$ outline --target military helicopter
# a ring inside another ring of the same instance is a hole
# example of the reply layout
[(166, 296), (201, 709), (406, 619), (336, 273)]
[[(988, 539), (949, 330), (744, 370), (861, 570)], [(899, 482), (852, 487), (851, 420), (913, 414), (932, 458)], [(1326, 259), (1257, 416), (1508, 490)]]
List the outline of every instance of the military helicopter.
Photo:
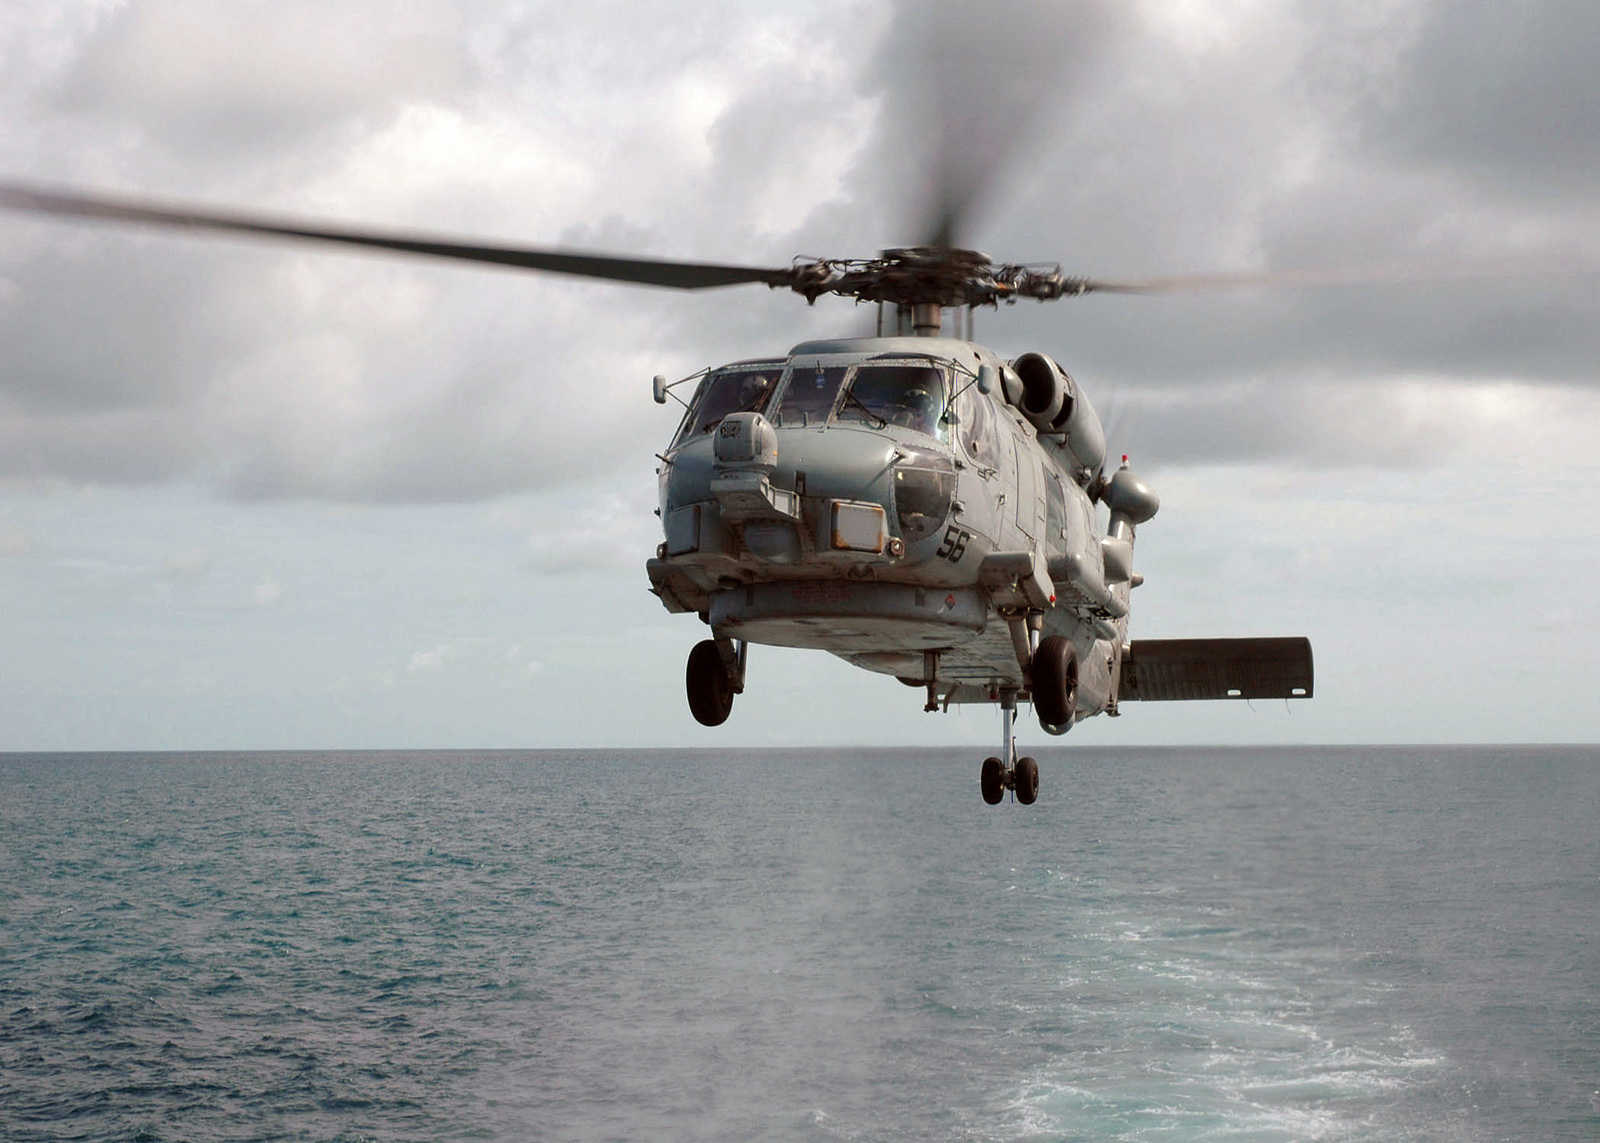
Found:
[[(685, 680), (691, 711), (706, 726), (723, 723), (744, 683), (749, 642), (819, 649), (926, 691), (926, 711), (972, 702), (998, 703), (1002, 713), (1001, 754), (985, 759), (979, 775), (985, 802), (999, 803), (1009, 788), (1024, 805), (1037, 799), (1037, 760), (1016, 754), (1013, 720), (1019, 701), (1031, 701), (1043, 729), (1052, 735), (1130, 700), (1310, 698), (1314, 679), (1310, 644), (1305, 638), (1129, 641), (1128, 622), (1136, 528), (1156, 515), (1160, 499), (1126, 464), (1107, 473), (1105, 431), (1087, 396), (1060, 364), (1036, 351), (1006, 361), (968, 337), (944, 337), (945, 313), (1027, 297), (1043, 300), (1140, 286), (1063, 276), (1059, 267), (997, 266), (977, 252), (939, 246), (888, 250), (872, 261), (800, 263), (783, 284), (809, 297), (827, 291), (878, 304), (879, 328), (875, 337), (804, 342), (782, 357), (742, 362), (703, 372), (659, 471), (665, 540), (647, 566), (653, 590), (670, 612), (695, 612), (713, 633), (691, 651)], [(658, 376), (654, 396), (664, 403), (671, 388)]]
[(1129, 640), (1135, 531), (1157, 514), (1160, 498), (1126, 463), (1108, 472), (1105, 431), (1086, 393), (1058, 362), (1038, 351), (1007, 360), (971, 339), (975, 310), (1023, 299), (1054, 300), (1097, 292), (1152, 293), (1220, 279), (1165, 279), (1125, 282), (1066, 276), (1058, 265), (1004, 264), (949, 243), (949, 219), (928, 245), (891, 249), (863, 260), (800, 260), (782, 269), (640, 259), (554, 249), (493, 246), (0, 182), (0, 206), (61, 216), (325, 242), (677, 289), (757, 284), (794, 291), (810, 302), (831, 294), (877, 306), (874, 336), (805, 342), (784, 353), (708, 369), (677, 382), (654, 378), (653, 398), (664, 405), (680, 386), (694, 385), (658, 470), (663, 541), (646, 566), (651, 589), (670, 613), (695, 614), (711, 631), (687, 658), (686, 689), (690, 711), (702, 725), (721, 725), (746, 684), (750, 643), (822, 650), (925, 691), (925, 711), (966, 703), (996, 703), (1002, 712), (1001, 750), (981, 763), (983, 800), (1034, 803), (1040, 784), (1036, 759), (1017, 756), (1014, 722), (1019, 703), (1030, 701), (1044, 731), (1058, 735), (1098, 713), (1117, 716), (1123, 702), (1312, 697), (1313, 655), (1307, 638)]

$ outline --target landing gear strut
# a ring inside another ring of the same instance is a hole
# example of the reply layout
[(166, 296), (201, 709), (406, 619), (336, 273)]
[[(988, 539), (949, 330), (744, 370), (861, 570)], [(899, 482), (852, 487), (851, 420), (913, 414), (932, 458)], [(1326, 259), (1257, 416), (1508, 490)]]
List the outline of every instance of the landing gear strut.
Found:
[(1000, 695), (1003, 722), (1002, 739), (1003, 758), (992, 756), (984, 760), (980, 773), (980, 780), (983, 797), (986, 803), (993, 805), (1003, 800), (1005, 789), (1013, 790), (1017, 801), (1025, 805), (1033, 804), (1037, 797), (1039, 786), (1039, 772), (1036, 760), (1028, 756), (1017, 758), (1013, 726), (1016, 710), (1017, 690), (1004, 688)]

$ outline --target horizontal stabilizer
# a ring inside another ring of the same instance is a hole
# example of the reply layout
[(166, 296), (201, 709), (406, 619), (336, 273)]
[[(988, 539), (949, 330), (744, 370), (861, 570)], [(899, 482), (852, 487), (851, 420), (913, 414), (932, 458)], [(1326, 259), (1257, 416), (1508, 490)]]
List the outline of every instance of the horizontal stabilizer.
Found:
[(1313, 686), (1313, 662), (1310, 641), (1304, 637), (1151, 640), (1134, 640), (1122, 659), (1119, 701), (1158, 701), (1271, 698), (1310, 698)]

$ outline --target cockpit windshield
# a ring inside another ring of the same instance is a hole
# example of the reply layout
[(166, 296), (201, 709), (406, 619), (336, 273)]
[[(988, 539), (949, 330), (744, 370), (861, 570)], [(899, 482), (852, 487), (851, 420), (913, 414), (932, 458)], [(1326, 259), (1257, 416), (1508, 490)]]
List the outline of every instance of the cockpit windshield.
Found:
[(894, 425), (946, 440), (950, 434), (945, 415), (951, 391), (944, 368), (926, 359), (877, 359), (841, 364), (825, 364), (823, 360), (755, 361), (722, 367), (706, 374), (674, 441), (674, 448), (711, 432), (726, 416), (738, 412), (762, 412), (778, 427), (823, 426), (833, 419), (884, 428)]
[(945, 435), (942, 417), (947, 401), (947, 390), (944, 374), (937, 366), (923, 362), (878, 363), (868, 362), (859, 367), (839, 413), (839, 420), (865, 421), (879, 426), (896, 425), (941, 438)]
[(779, 426), (800, 426), (821, 424), (827, 421), (847, 370), (847, 366), (806, 365), (797, 362), (772, 420)]
[(782, 372), (783, 362), (759, 362), (725, 367), (712, 372), (703, 382), (681, 427), (675, 445), (712, 431), (725, 417), (734, 412), (760, 411), (766, 403)]

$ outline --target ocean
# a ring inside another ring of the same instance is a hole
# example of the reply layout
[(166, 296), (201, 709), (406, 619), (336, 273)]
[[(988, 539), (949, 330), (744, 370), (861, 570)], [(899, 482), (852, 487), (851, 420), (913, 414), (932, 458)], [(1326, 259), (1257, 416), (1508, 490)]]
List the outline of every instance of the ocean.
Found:
[(1586, 1140), (1600, 1135), (1600, 747), (1106, 748), (1043, 750), (1038, 804), (982, 803), (976, 750), (577, 751), (0, 755), (0, 1140), (226, 1140), (873, 1141), (908, 1140)]

